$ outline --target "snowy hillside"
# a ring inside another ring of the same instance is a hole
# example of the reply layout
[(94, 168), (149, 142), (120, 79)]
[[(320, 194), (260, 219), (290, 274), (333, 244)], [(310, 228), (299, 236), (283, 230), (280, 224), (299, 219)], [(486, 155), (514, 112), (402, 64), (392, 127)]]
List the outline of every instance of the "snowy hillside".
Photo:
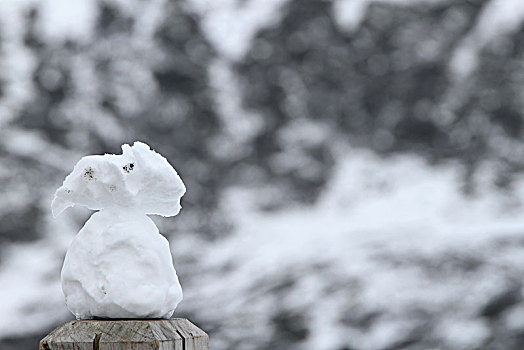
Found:
[[(402, 156), (383, 160), (366, 151), (350, 149), (338, 162), (334, 177), (327, 184), (328, 189), (315, 207), (299, 207), (273, 213), (262, 213), (249, 206), (266, 199), (261, 190), (232, 189), (224, 200), (225, 211), (235, 214), (237, 226), (233, 235), (201, 252), (202, 276), (191, 281), (191, 291), (183, 307), (198, 305), (197, 314), (219, 330), (213, 346), (227, 348), (232, 340), (242, 348), (263, 348), (338, 349), (346, 347), (359, 349), (428, 348), (435, 346), (457, 349), (488, 348), (494, 344), (503, 344), (506, 349), (515, 346), (524, 322), (524, 309), (521, 301), (522, 281), (518, 278), (524, 273), (523, 244), (524, 216), (518, 199), (524, 188), (521, 181), (512, 195), (489, 190), (468, 198), (457, 193), (457, 182), (461, 169), (454, 164), (431, 167), (421, 159)], [(490, 169), (485, 169), (478, 176), (490, 177)], [(213, 309), (208, 305), (221, 305)]]

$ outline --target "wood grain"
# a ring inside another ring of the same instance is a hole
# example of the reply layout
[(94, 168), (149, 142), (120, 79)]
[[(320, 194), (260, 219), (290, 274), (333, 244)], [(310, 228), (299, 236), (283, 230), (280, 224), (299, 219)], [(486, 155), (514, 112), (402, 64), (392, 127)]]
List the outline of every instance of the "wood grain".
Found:
[(151, 350), (207, 350), (209, 338), (207, 334), (186, 319), (171, 319), (127, 320), (94, 320), (72, 321), (58, 327), (40, 341), (40, 350)]

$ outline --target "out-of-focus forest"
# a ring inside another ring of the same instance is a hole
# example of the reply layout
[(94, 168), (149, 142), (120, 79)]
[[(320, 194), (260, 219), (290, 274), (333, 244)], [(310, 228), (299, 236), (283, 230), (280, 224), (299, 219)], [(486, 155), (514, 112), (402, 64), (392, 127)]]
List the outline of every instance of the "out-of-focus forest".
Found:
[(519, 0), (199, 0), (98, 0), (0, 0), (0, 315), (0, 350), (34, 349), (39, 339), (61, 322), (71, 319), (60, 289), (60, 270), (67, 247), (91, 212), (76, 207), (54, 220), (49, 212), (52, 195), (80, 157), (87, 154), (119, 153), (121, 144), (142, 140), (168, 158), (188, 186), (181, 213), (173, 219), (153, 218), (170, 243), (185, 297), (173, 317), (187, 317), (209, 333), (212, 349), (520, 349), (524, 347), (524, 174), (524, 3)]

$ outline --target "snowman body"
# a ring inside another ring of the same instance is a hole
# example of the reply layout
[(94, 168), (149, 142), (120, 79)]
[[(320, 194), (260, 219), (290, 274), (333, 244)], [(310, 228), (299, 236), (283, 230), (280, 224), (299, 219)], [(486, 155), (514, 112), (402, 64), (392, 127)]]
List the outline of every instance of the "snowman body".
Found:
[(136, 142), (132, 147), (124, 145), (122, 155), (89, 156), (82, 159), (57, 191), (52, 205), (53, 213), (57, 215), (69, 206), (80, 204), (99, 211), (93, 214), (74, 239), (66, 254), (61, 274), (61, 281), (67, 307), (78, 319), (101, 318), (170, 318), (182, 297), (182, 290), (173, 263), (169, 244), (166, 238), (160, 234), (155, 224), (146, 214), (156, 214), (166, 216), (176, 215), (180, 209), (180, 199), (185, 192), (185, 188), (179, 176), (167, 160), (142, 143)]
[(169, 318), (182, 298), (182, 290), (173, 265), (168, 241), (159, 232), (152, 220), (144, 214), (114, 209), (106, 209), (92, 215), (75, 238), (66, 255), (61, 274), (62, 286), (68, 309), (79, 319), (86, 319), (94, 317), (111, 318)]

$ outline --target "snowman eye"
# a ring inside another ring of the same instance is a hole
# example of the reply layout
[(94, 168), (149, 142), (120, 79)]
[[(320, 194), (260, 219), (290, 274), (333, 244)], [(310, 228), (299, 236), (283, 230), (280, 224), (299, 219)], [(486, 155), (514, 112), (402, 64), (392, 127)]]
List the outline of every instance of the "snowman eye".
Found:
[(134, 163), (130, 163), (128, 164), (124, 166), (123, 165), (123, 170), (127, 173), (128, 173), (134, 169)]
[(96, 180), (94, 176), (94, 172), (93, 168), (89, 167), (87, 168), (85, 168), (84, 171), (83, 175), (84, 179), (88, 181), (95, 180)]

